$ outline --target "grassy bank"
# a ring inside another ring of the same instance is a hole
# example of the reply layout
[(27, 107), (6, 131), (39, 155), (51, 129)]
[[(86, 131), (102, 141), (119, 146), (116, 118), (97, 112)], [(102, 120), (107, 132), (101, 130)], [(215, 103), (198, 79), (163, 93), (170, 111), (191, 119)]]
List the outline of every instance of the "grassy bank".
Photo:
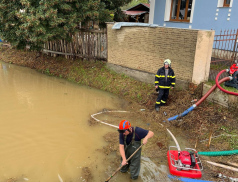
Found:
[[(221, 87), (228, 91), (233, 92), (237, 92), (238, 94), (238, 89), (237, 89), (233, 87), (228, 87), (223, 84), (225, 83), (219, 85), (221, 86)], [(210, 81), (206, 82), (206, 84), (212, 86), (216, 84), (217, 83), (213, 80), (208, 80)]]
[(75, 60), (66, 59), (63, 57), (59, 57), (53, 58), (49, 56), (45, 55), (38, 57), (36, 53), (32, 52), (26, 52), (17, 50), (7, 49), (1, 49), (2, 54), (0, 59), (6, 62), (32, 68), (49, 75), (64, 78), (77, 83), (89, 86), (95, 88), (103, 90), (117, 95), (122, 96), (127, 99), (132, 100), (141, 104), (146, 103), (152, 98), (154, 90), (154, 85), (141, 82), (131, 78), (123, 74), (118, 74), (113, 71), (108, 69), (105, 62), (99, 61), (84, 61), (79, 59)]

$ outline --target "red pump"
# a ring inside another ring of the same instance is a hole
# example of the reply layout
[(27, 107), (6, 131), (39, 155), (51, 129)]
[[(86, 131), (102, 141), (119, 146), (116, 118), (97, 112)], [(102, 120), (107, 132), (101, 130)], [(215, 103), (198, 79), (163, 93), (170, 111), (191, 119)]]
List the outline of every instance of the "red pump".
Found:
[(179, 160), (183, 163), (182, 164), (186, 165), (191, 166), (191, 160), (190, 153), (187, 151), (181, 151), (179, 156)]
[(167, 130), (172, 137), (176, 145), (177, 146), (171, 146), (169, 147), (169, 151), (167, 152), (167, 156), (169, 167), (170, 173), (173, 175), (185, 177), (194, 178), (200, 178), (202, 177), (202, 173), (201, 170), (203, 170), (203, 167), (197, 152), (195, 149), (187, 148), (183, 151), (181, 151), (181, 149), (176, 139), (169, 129), (167, 129)]
[(218, 80), (220, 76), (223, 72), (230, 72), (228, 73), (232, 76), (229, 76), (230, 80), (225, 82), (225, 86), (233, 87), (237, 89), (238, 89), (238, 64), (236, 60), (234, 65), (233, 63), (233, 65), (229, 68), (231, 69), (223, 70), (221, 72), (220, 71), (216, 77), (216, 84), (219, 89), (226, 93), (238, 96), (238, 93), (234, 92), (231, 92), (224, 89), (219, 85)]
[(230, 68), (229, 72), (232, 76), (237, 70), (238, 72), (238, 62), (237, 64), (233, 64)]

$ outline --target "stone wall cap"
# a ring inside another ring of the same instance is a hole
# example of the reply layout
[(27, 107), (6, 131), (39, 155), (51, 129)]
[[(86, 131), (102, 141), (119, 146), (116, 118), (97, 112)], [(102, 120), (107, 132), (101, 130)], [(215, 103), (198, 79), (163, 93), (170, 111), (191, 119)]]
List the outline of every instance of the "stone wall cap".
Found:
[(155, 24), (142, 23), (138, 23), (134, 22), (136, 23), (132, 22), (118, 22), (114, 24), (112, 28), (113, 29), (119, 29), (123, 26), (132, 27), (138, 26), (145, 27), (154, 27), (152, 28), (156, 27), (159, 27), (159, 25)]

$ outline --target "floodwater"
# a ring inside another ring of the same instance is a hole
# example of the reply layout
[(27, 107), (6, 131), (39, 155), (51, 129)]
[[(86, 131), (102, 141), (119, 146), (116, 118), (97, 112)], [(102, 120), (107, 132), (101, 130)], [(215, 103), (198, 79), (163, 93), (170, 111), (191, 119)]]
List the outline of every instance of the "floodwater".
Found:
[(83, 167), (90, 166), (90, 163), (103, 163), (99, 160), (103, 154), (95, 150), (102, 147), (105, 143), (102, 136), (109, 132), (113, 131), (116, 129), (106, 126), (90, 127), (88, 123), (91, 114), (98, 112), (105, 108), (110, 109), (115, 109), (119, 106), (121, 101), (115, 96), (102, 91), (74, 84), (63, 79), (47, 76), (30, 69), (0, 62), (0, 93), (1, 97), (0, 110), (0, 181), (5, 181), (10, 178), (18, 180), (41, 181), (83, 181), (81, 174)]
[[(0, 94), (1, 98), (0, 107), (0, 181), (15, 181), (62, 182), (87, 181), (83, 178), (82, 169), (88, 166), (92, 173), (93, 181), (106, 181), (105, 176), (112, 174), (105, 174), (109, 166), (103, 153), (96, 150), (103, 147), (106, 143), (103, 138), (106, 133), (115, 131), (115, 128), (103, 125), (97, 125), (97, 127), (90, 127), (88, 122), (91, 114), (96, 113), (105, 109), (120, 109), (123, 101), (114, 95), (99, 90), (77, 85), (62, 79), (48, 76), (31, 69), (0, 62)], [(159, 169), (155, 164), (147, 158), (142, 158), (141, 176), (138, 181), (148, 181), (158, 175)], [(129, 181), (129, 175), (118, 174), (111, 181)]]

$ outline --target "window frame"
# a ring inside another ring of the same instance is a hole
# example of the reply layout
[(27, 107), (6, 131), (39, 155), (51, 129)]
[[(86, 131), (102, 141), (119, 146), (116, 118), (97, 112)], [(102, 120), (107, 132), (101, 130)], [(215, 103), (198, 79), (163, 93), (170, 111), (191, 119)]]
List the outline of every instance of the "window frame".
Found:
[[(226, 4), (226, 0), (218, 0), (217, 7), (220, 8), (232, 8), (233, 0), (230, 0), (230, 4)], [(224, 5), (225, 5), (225, 6), (224, 7)]]
[(223, 7), (230, 7), (231, 2), (231, 0), (229, 4), (226, 3), (226, 0), (224, 0), (223, 5)]
[(178, 0), (178, 4), (177, 9), (176, 19), (172, 19), (171, 17), (172, 17), (173, 6), (174, 0), (171, 0), (171, 4), (170, 13), (169, 21), (178, 22), (188, 22), (189, 24), (190, 20), (187, 20), (187, 16), (188, 10), (189, 0), (186, 0), (186, 6), (184, 20), (180, 19), (179, 18), (179, 11), (181, 3), (182, 0)]

